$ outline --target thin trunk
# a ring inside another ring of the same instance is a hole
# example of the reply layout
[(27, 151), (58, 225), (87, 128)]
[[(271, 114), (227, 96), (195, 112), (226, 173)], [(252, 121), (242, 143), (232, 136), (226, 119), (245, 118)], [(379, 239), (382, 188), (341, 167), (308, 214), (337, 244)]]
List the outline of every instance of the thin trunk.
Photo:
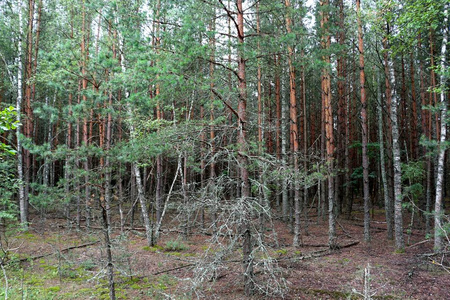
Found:
[[(76, 222), (77, 230), (80, 230), (81, 224), (81, 178), (77, 178), (76, 203), (77, 214), (76, 218)], [(77, 118), (76, 125), (76, 150), (79, 150), (81, 145), (81, 129), (80, 118)], [(80, 105), (81, 99), (80, 95), (82, 83), (80, 79), (78, 82), (78, 88), (77, 105)], [(82, 168), (81, 167), (80, 159), (77, 152), (75, 159), (76, 167), (78, 170)]]
[[(70, 154), (67, 154), (65, 159), (64, 176), (64, 188), (65, 194), (70, 198), (65, 201), (67, 201), (66, 206), (66, 217), (69, 223), (70, 213), (70, 206), (71, 198), (69, 195), (71, 187), (70, 180), (71, 182), (71, 171)], [(66, 146), (69, 152), (71, 151), (72, 143), (73, 126), (72, 122), (73, 121), (69, 120), (68, 125), (66, 139)], [(68, 100), (68, 114), (70, 119), (72, 118), (72, 103), (73, 97), (72, 93), (69, 93)]]
[[(435, 54), (434, 47), (434, 38), (433, 29), (430, 25), (429, 43), (430, 41), (430, 75), (431, 79), (430, 96), (430, 106), (437, 106), (438, 102), (437, 98), (437, 94), (435, 90), (436, 86), (436, 78), (435, 65), (434, 58)], [(439, 118), (437, 114), (435, 114), (435, 116), (434, 131), (430, 130), (430, 132), (432, 132), (436, 134), (435, 138), (437, 139), (435, 140), (440, 140), (440, 135), (439, 128), (440, 130), (439, 122)], [(430, 126), (432, 127), (431, 117), (430, 119)]]
[[(257, 90), (258, 112), (258, 152), (261, 156), (263, 152), (263, 144), (264, 136), (263, 125), (264, 115), (263, 111), (262, 88), (262, 79), (261, 60), (259, 57), (257, 60)], [(266, 201), (264, 192), (265, 188), (263, 175), (263, 171), (262, 166), (259, 172), (260, 183), (259, 190), (259, 195), (258, 195), (261, 207), (265, 207), (265, 203)], [(256, 13), (257, 33), (258, 37), (260, 37), (260, 13), (259, 2), (257, 2), (256, 7)], [(259, 215), (260, 231), (264, 233), (264, 213), (262, 210)], [(260, 41), (258, 38), (257, 47), (258, 55), (261, 55), (261, 48)]]
[[(331, 63), (329, 54), (325, 54), (322, 58), (325, 64), (325, 66), (322, 71), (322, 87), (323, 109), (324, 118), (323, 122), (325, 127), (326, 151), (327, 158), (326, 159), (328, 167), (328, 202), (329, 224), (329, 246), (332, 250), (337, 247), (337, 242), (335, 213), (334, 184), (333, 175), (334, 153), (333, 119), (333, 112), (331, 100), (331, 81), (329, 71), (328, 69)], [(326, 10), (328, 10), (329, 2), (328, 0), (320, 1), (321, 10), (320, 15), (321, 20), (320, 23), (323, 34), (321, 40), (321, 45), (323, 50), (327, 52), (330, 47), (331, 39), (328, 26), (329, 14)]]
[[(242, 190), (241, 194), (244, 201), (249, 201), (250, 193), (249, 173), (247, 168), (248, 162), (246, 154), (247, 150), (246, 131), (246, 111), (247, 95), (246, 68), (243, 50), (244, 45), (244, 19), (243, 0), (236, 0), (237, 16), (236, 25), (237, 29), (239, 49), (238, 54), (238, 77), (239, 81), (238, 88), (239, 92), (238, 113), (238, 140), (239, 150), (241, 153), (239, 156), (240, 168), (240, 172), (242, 183)], [(254, 292), (254, 282), (252, 250), (251, 231), (249, 216), (249, 212), (244, 212), (244, 218), (242, 226), (243, 246), (243, 261), (244, 283), (244, 290), (246, 295), (252, 295)]]
[[(134, 173), (135, 177), (138, 195), (137, 195), (139, 203), (141, 207), (141, 210), (142, 216), (144, 220), (144, 224), (146, 232), (147, 245), (149, 246), (153, 246), (154, 242), (153, 241), (153, 234), (149, 216), (147, 210), (147, 202), (146, 200), (141, 177), (141, 173), (136, 163), (132, 163), (132, 169)], [(130, 132), (134, 132), (134, 127), (132, 124), (130, 127)]]
[[(346, 121), (346, 94), (345, 87), (346, 83), (345, 72), (346, 59), (345, 38), (345, 25), (344, 4), (343, 0), (338, 0), (339, 12), (339, 29), (337, 37), (341, 50), (338, 55), (337, 60), (337, 74), (338, 98), (337, 131), (337, 146), (339, 150), (337, 152), (336, 163), (338, 168), (344, 170), (346, 167), (344, 163), (346, 159), (345, 153), (347, 145), (345, 135), (347, 126)], [(346, 200), (348, 199), (345, 193), (342, 192), (342, 186), (349, 183), (346, 181), (345, 174), (338, 174), (336, 178), (336, 187), (338, 192), (339, 192), (336, 198), (338, 205), (338, 214), (340, 215), (342, 211), (342, 207)]]
[[(26, 138), (31, 139), (33, 135), (33, 113), (31, 105), (32, 90), (33, 64), (33, 36), (34, 14), (35, 3), (34, 0), (28, 0), (28, 20), (27, 43), (27, 55), (25, 73), (25, 113), (26, 117), (24, 120), (24, 134)], [(30, 181), (32, 177), (32, 157), (30, 152), (28, 149), (24, 149), (25, 163), (24, 175), (25, 193), (26, 202), (24, 204), (28, 206), (29, 195)]]
[(360, 4), (361, 0), (356, 0), (356, 6), (358, 29), (359, 63), (360, 73), (361, 109), (362, 137), (362, 153), (363, 175), (363, 184), (364, 206), (364, 240), (369, 243), (370, 240), (370, 205), (369, 182), (369, 160), (367, 152), (368, 136), (367, 113), (367, 101), (365, 87), (364, 55), (363, 38)]
[[(293, 246), (297, 248), (300, 244), (299, 240), (300, 238), (300, 189), (298, 181), (298, 153), (299, 149), (298, 134), (298, 124), (296, 93), (294, 58), (294, 53), (295, 49), (290, 43), (287, 47), (288, 49), (289, 81), (289, 88), (290, 103), (289, 107), (290, 119), (290, 140), (292, 153), (293, 165), (295, 175), (294, 192), (294, 213), (295, 217), (294, 228)], [(290, 0), (285, 0), (285, 4), (287, 12), (286, 15), (286, 30), (288, 34), (292, 34), (292, 21), (290, 16), (292, 7), (291, 6)]]
[(387, 229), (387, 235), (388, 239), (393, 240), (393, 221), (391, 208), (392, 204), (392, 200), (389, 193), (385, 163), (385, 152), (383, 140), (383, 127), (382, 106), (382, 102), (381, 87), (379, 81), (379, 77), (378, 74), (376, 79), (377, 85), (377, 103), (378, 125), (379, 142), (380, 158), (380, 164), (382, 181), (384, 198), (385, 213), (386, 217)]
[[(107, 257), (107, 266), (109, 289), (109, 295), (111, 300), (116, 299), (115, 292), (114, 269), (112, 254), (112, 245), (110, 237), (111, 232), (110, 213), (111, 191), (111, 180), (109, 171), (107, 170), (105, 177), (105, 206), (100, 203), (102, 210), (102, 215), (104, 239)], [(109, 157), (107, 156), (105, 160), (105, 167), (108, 169), (109, 167)]]
[[(147, 209), (147, 202), (145, 198), (145, 192), (143, 186), (141, 177), (141, 173), (138, 166), (136, 162), (132, 162), (131, 166), (131, 170), (135, 178), (136, 182), (137, 190), (138, 194), (137, 196), (140, 206), (146, 232), (147, 245), (152, 247), (154, 243), (153, 238), (153, 233), (151, 224)], [(130, 136), (133, 137), (135, 133), (135, 127), (133, 121), (133, 112), (130, 103), (127, 103), (127, 107), (128, 117), (131, 119), (129, 127), (130, 131)], [(120, 57), (120, 62), (122, 73), (126, 71), (125, 65), (125, 61), (123, 49), (119, 49)], [(119, 99), (121, 98), (121, 94), (119, 90)], [(118, 46), (123, 47), (123, 44)], [(134, 200), (133, 202), (133, 209), (134, 207)]]
[(280, 69), (280, 54), (274, 55), (275, 71), (275, 92), (276, 114), (276, 155), (279, 160), (282, 158), (281, 142), (282, 138), (282, 113), (281, 96), (281, 92)]
[(419, 156), (418, 149), (418, 127), (417, 122), (418, 124), (417, 104), (415, 84), (415, 80), (414, 61), (413, 52), (411, 52), (410, 59), (410, 66), (411, 88), (411, 100), (412, 104), (411, 106), (412, 112), (410, 128), (411, 136), (410, 141), (411, 139), (410, 151), (412, 158), (412, 160), (416, 160)]
[[(395, 240), (397, 251), (404, 251), (403, 225), (402, 206), (402, 190), (401, 167), (400, 145), (399, 140), (399, 130), (397, 108), (398, 110), (398, 101), (395, 88), (391, 84), (395, 82), (395, 76), (393, 60), (387, 57), (387, 65), (385, 66), (386, 78), (386, 95), (387, 99), (391, 99), (390, 116), (392, 124), (392, 149), (393, 157), (394, 179), (394, 193), (395, 197), (394, 204), (394, 212)], [(384, 55), (389, 56), (388, 50)]]
[[(163, 176), (163, 165), (162, 156), (158, 155), (156, 159), (156, 193), (155, 198), (156, 222), (159, 223), (161, 219), (162, 196)], [(160, 0), (158, 0), (156, 4), (156, 22), (155, 43), (156, 53), (158, 53), (161, 41), (160, 32), (160, 14), (161, 4)], [(160, 86), (157, 82), (156, 87), (157, 108), (156, 106), (157, 119), (160, 120), (163, 118), (162, 114), (162, 110), (160, 106), (160, 101), (158, 98), (160, 94)], [(158, 75), (155, 77), (158, 79)]]
[(446, 141), (446, 133), (447, 127), (446, 122), (448, 117), (447, 114), (447, 107), (448, 103), (446, 99), (446, 92), (444, 88), (447, 82), (445, 73), (446, 69), (446, 53), (447, 55), (446, 47), (448, 40), (448, 30), (446, 30), (448, 22), (448, 8), (449, 4), (445, 4), (444, 17), (444, 29), (441, 53), (440, 85), (442, 89), (440, 92), (441, 127), (439, 150), (437, 165), (436, 191), (435, 206), (435, 214), (434, 218), (435, 222), (434, 235), (434, 250), (436, 253), (442, 251), (443, 247), (443, 241), (442, 214), (444, 213), (443, 208), (443, 197), (444, 175), (444, 169), (446, 146), (444, 145)]
[[(88, 82), (86, 76), (87, 76), (86, 67), (88, 56), (87, 44), (88, 34), (86, 33), (87, 29), (86, 22), (86, 9), (83, 2), (82, 21), (81, 49), (82, 68), (82, 99), (85, 104), (87, 101), (86, 91)], [(86, 222), (86, 226), (88, 230), (90, 227), (90, 206), (91, 208), (90, 199), (90, 195), (89, 174), (88, 176), (89, 168), (89, 158), (84, 158), (83, 165), (85, 174), (84, 178), (85, 200), (85, 206), (86, 210), (85, 212)], [(88, 121), (87, 117), (83, 117), (83, 143), (84, 147), (88, 147)]]
[[(261, 62), (261, 58), (257, 57), (257, 92), (258, 114), (258, 149), (260, 154), (262, 152), (263, 140), (263, 113), (262, 90), (262, 77)], [(258, 55), (261, 55), (260, 34), (260, 24), (259, 5), (259, 1), (256, 4), (256, 33), (258, 37), (257, 47), (257, 51)]]
[[(23, 167), (23, 152), (21, 140), (21, 133), (20, 126), (18, 126), (16, 131), (17, 147), (17, 157), (18, 161), (17, 165), (18, 179), (19, 184), (18, 189), (19, 199), (20, 219), (21, 225), (25, 228), (27, 228), (28, 216), (28, 207), (26, 202), (24, 182)], [(16, 120), (18, 124), (21, 124), (22, 119), (21, 116), (21, 112), (23, 97), (23, 82), (22, 76), (23, 72), (22, 49), (22, 36), (23, 32), (22, 17), (22, 1), (18, 1), (18, 14), (19, 20), (18, 45), (17, 66), (18, 64), (17, 77), (17, 90), (16, 109), (17, 115)]]

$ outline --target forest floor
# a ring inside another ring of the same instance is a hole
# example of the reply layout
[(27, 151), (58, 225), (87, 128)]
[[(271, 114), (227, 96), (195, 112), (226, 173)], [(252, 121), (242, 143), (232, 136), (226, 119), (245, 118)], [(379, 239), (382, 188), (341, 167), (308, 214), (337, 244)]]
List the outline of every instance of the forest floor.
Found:
[[(276, 261), (281, 277), (285, 277), (288, 289), (284, 299), (362, 299), (359, 295), (364, 289), (364, 272), (367, 267), (370, 271), (370, 288), (374, 299), (450, 299), (450, 273), (438, 264), (450, 265), (449, 257), (432, 257), (433, 240), (426, 240), (424, 231), (418, 221), (412, 230), (405, 229), (406, 248), (404, 253), (395, 253), (394, 241), (386, 239), (386, 227), (383, 210), (375, 210), (372, 226), (372, 243), (363, 243), (362, 212), (355, 213), (350, 220), (339, 218), (337, 227), (341, 249), (332, 251), (326, 247), (328, 226), (326, 221), (317, 222), (317, 216), (309, 221), (307, 234), (303, 231), (301, 247), (293, 248), (291, 231), (284, 223), (276, 221), (271, 229), (277, 233), (278, 245), (272, 244), (269, 252)], [(104, 246), (100, 227), (93, 227), (89, 232), (68, 227), (66, 220), (54, 218), (42, 219), (35, 215), (27, 232), (3, 232), (1, 243), (3, 249), (8, 251), (8, 261), (5, 265), (0, 283), (0, 298), (8, 294), (8, 299), (109, 299)], [(219, 268), (214, 280), (206, 280), (201, 289), (194, 289), (192, 278), (202, 269), (193, 268), (203, 257), (211, 248), (210, 235), (194, 232), (184, 239), (175, 223), (166, 224), (158, 246), (148, 247), (140, 227), (121, 234), (117, 227), (113, 231), (116, 291), (118, 299), (259, 299), (264, 297), (259, 294), (253, 297), (243, 297), (242, 271), (239, 247), (234, 256), (225, 258), (225, 263)], [(255, 280), (264, 275), (255, 267)], [(405, 224), (409, 224), (411, 216), (405, 215)], [(274, 296), (267, 296), (266, 299), (279, 299)]]

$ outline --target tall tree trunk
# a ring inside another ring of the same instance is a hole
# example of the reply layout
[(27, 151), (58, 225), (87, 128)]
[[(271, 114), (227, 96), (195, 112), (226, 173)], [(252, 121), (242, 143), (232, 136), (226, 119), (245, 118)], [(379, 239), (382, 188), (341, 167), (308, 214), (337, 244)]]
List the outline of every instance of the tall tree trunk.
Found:
[[(243, 0), (236, 0), (237, 16), (237, 20), (236, 24), (238, 37), (238, 77), (239, 81), (238, 88), (239, 92), (238, 113), (238, 142), (240, 154), (239, 156), (240, 168), (240, 172), (242, 183), (242, 190), (241, 195), (244, 201), (250, 201), (250, 190), (249, 173), (247, 167), (248, 163), (247, 154), (246, 154), (248, 147), (246, 139), (246, 114), (247, 94), (246, 69), (244, 53), (244, 19)], [(250, 216), (249, 212), (244, 212), (244, 218), (242, 226), (243, 246), (243, 260), (244, 282), (244, 290), (246, 295), (251, 295), (254, 291), (254, 280), (252, 250), (251, 231), (250, 220), (248, 219)]]
[[(159, 223), (161, 219), (162, 200), (163, 178), (163, 166), (162, 155), (158, 155), (156, 159), (156, 193), (155, 197), (156, 223)], [(155, 43), (156, 53), (159, 53), (159, 49), (161, 41), (160, 32), (160, 14), (161, 4), (160, 0), (158, 0), (156, 4), (156, 22)], [(160, 120), (162, 119), (162, 110), (160, 106), (160, 101), (161, 100), (157, 99), (157, 108), (156, 106), (157, 119)], [(156, 97), (158, 98), (160, 94), (160, 85), (158, 82), (156, 85)], [(159, 77), (157, 74), (157, 79)]]
[[(258, 150), (259, 156), (263, 154), (264, 131), (263, 127), (264, 117), (264, 112), (262, 94), (262, 71), (261, 60), (258, 56), (257, 63), (257, 91), (258, 113)], [(261, 207), (265, 207), (266, 200), (264, 191), (266, 187), (265, 187), (263, 175), (263, 168), (261, 167), (259, 171), (259, 176), (260, 182), (258, 194), (259, 200)], [(261, 55), (260, 34), (261, 34), (260, 27), (261, 27), (260, 20), (260, 12), (259, 1), (256, 4), (256, 22), (257, 24), (256, 33), (258, 37), (257, 47), (258, 55)], [(260, 231), (264, 233), (264, 213), (262, 210), (259, 215)]]
[[(17, 168), (19, 185), (18, 189), (19, 199), (20, 221), (22, 226), (27, 229), (28, 215), (28, 211), (27, 200), (25, 196), (24, 178), (23, 169), (23, 153), (21, 137), (21, 131), (19, 125), (16, 130), (17, 148), (17, 160), (18, 158)], [(17, 5), (19, 21), (18, 44), (17, 65), (18, 67), (17, 72), (17, 90), (16, 109), (17, 115), (16, 120), (18, 124), (21, 124), (22, 119), (21, 116), (21, 112), (23, 97), (23, 71), (22, 48), (22, 40), (23, 28), (22, 21), (23, 17), (22, 10), (22, 1), (18, 1), (18, 7)]]
[[(210, 139), (209, 139), (211, 147), (210, 152), (213, 157), (216, 150), (215, 147), (214, 113), (214, 95), (213, 91), (214, 87), (214, 73), (215, 51), (215, 39), (213, 35), (209, 41), (211, 49), (209, 70), (210, 82)], [(216, 166), (214, 161), (211, 161), (210, 167), (209, 178), (209, 186), (212, 187), (216, 176), (216, 171), (215, 173)], [(212, 220), (214, 229), (216, 225), (217, 209), (213, 209), (211, 213)], [(215, 32), (216, 28), (215, 18), (211, 20), (210, 29), (213, 32)], [(214, 11), (214, 17), (216, 14), (215, 9)]]
[[(327, 156), (326, 160), (328, 168), (328, 202), (329, 224), (329, 246), (332, 250), (337, 247), (336, 222), (335, 212), (334, 185), (333, 177), (334, 151), (333, 120), (333, 110), (331, 100), (331, 83), (329, 71), (330, 63), (331, 63), (329, 54), (324, 54), (322, 58), (325, 64), (325, 66), (322, 71), (322, 88), (323, 108), (326, 144), (326, 152)], [(321, 8), (320, 13), (320, 23), (322, 32), (321, 45), (324, 52), (328, 51), (331, 42), (331, 38), (329, 32), (329, 13), (327, 12), (329, 4), (329, 0), (321, 0), (320, 3)]]
[[(431, 80), (430, 95), (430, 106), (437, 106), (438, 102), (437, 98), (437, 94), (435, 90), (436, 86), (436, 79), (435, 64), (434, 57), (435, 59), (434, 40), (433, 28), (430, 26), (429, 42), (430, 44), (430, 76)], [(436, 140), (440, 140), (440, 134), (439, 129), (440, 131), (439, 122), (439, 118), (437, 114), (435, 114), (435, 116), (434, 131), (430, 130), (430, 132), (435, 133), (436, 137), (435, 135)], [(432, 123), (430, 118), (430, 124), (431, 128), (433, 127)]]
[[(87, 79), (87, 73), (86, 69), (87, 61), (89, 56), (88, 51), (88, 43), (87, 41), (89, 37), (88, 31), (86, 23), (86, 9), (83, 1), (82, 16), (82, 24), (81, 47), (81, 56), (82, 64), (81, 68), (82, 74), (82, 100), (86, 105), (87, 99), (86, 93), (88, 80)], [(90, 196), (89, 169), (89, 159), (85, 158), (83, 162), (84, 172), (85, 172), (84, 179), (85, 203), (85, 208), (86, 226), (89, 230), (91, 220), (90, 209), (91, 209)], [(89, 142), (88, 135), (88, 120), (86, 116), (83, 119), (83, 143), (84, 147), (87, 147)]]
[[(336, 154), (337, 167), (342, 170), (345, 170), (344, 173), (337, 176), (336, 185), (338, 191), (343, 189), (340, 187), (349, 185), (346, 176), (348, 166), (346, 163), (348, 160), (346, 154), (347, 149), (346, 134), (348, 126), (346, 120), (347, 116), (346, 103), (347, 96), (346, 95), (346, 58), (347, 52), (345, 48), (345, 32), (346, 30), (345, 25), (344, 4), (343, 0), (338, 0), (339, 12), (339, 30), (337, 35), (337, 39), (341, 48), (337, 58), (337, 74), (338, 98), (337, 131), (337, 137), (338, 135), (337, 144), (338, 150)], [(345, 201), (348, 201), (347, 193), (343, 192), (339, 192), (337, 199), (339, 214), (340, 214)]]
[(362, 135), (362, 153), (363, 175), (363, 184), (364, 206), (364, 239), (366, 242), (370, 241), (370, 205), (369, 182), (369, 160), (367, 152), (368, 136), (367, 113), (367, 101), (365, 87), (365, 73), (363, 37), (361, 17), (360, 0), (356, 0), (356, 6), (358, 29), (358, 37), (359, 59), (361, 102), (361, 113)]
[[(26, 138), (31, 139), (33, 135), (33, 113), (31, 105), (32, 98), (33, 56), (33, 36), (34, 16), (34, 12), (35, 4), (34, 0), (28, 0), (28, 18), (27, 41), (27, 55), (25, 73), (25, 114), (26, 118), (24, 120), (24, 134)], [(28, 149), (24, 149), (25, 165), (24, 171), (25, 171), (24, 175), (25, 199), (26, 197), (25, 205), (28, 206), (30, 183), (32, 176), (32, 157), (30, 152)]]
[[(388, 47), (385, 53), (388, 63), (385, 67), (386, 77), (386, 96), (391, 104), (390, 111), (390, 117), (392, 124), (392, 149), (393, 157), (394, 179), (394, 193), (395, 197), (394, 204), (394, 213), (395, 241), (397, 251), (404, 251), (403, 225), (402, 202), (403, 198), (402, 193), (401, 165), (400, 146), (399, 138), (398, 117), (397, 111), (398, 105), (398, 101), (395, 88), (391, 84), (395, 82), (395, 76), (393, 58), (389, 59)], [(389, 34), (388, 29), (386, 34)], [(385, 40), (385, 47), (387, 43)]]
[[(289, 88), (290, 103), (289, 107), (290, 123), (290, 139), (294, 172), (295, 173), (294, 194), (294, 212), (295, 216), (294, 229), (293, 246), (297, 247), (301, 244), (299, 243), (300, 235), (300, 189), (298, 181), (298, 152), (299, 148), (298, 133), (298, 123), (296, 93), (296, 89), (294, 59), (294, 47), (290, 44), (288, 44), (288, 54), (289, 76)], [(290, 16), (292, 8), (291, 5), (290, 0), (285, 0), (286, 11), (286, 30), (288, 34), (292, 34), (292, 21)]]
[(411, 52), (410, 57), (410, 66), (411, 88), (411, 107), (412, 113), (410, 126), (411, 130), (411, 136), (410, 141), (411, 139), (410, 151), (412, 159), (415, 160), (419, 157), (418, 148), (418, 127), (417, 122), (418, 124), (417, 104), (415, 84), (414, 58), (413, 52)]
[[(422, 120), (421, 124), (423, 134), (426, 138), (431, 139), (431, 132), (429, 132), (429, 124), (431, 124), (431, 118), (429, 110), (426, 109), (427, 104), (426, 101), (425, 73), (424, 67), (423, 60), (420, 60), (419, 68), (420, 84), (420, 93), (422, 110), (421, 112)], [(431, 157), (427, 155), (426, 160), (426, 173), (425, 184), (426, 188), (425, 201), (425, 211), (424, 215), (425, 219), (425, 232), (427, 236), (430, 233), (431, 229), (430, 221), (431, 207)], [(421, 35), (419, 35), (418, 40), (418, 48), (421, 49)], [(423, 148), (422, 155), (426, 155), (426, 147), (421, 147)]]
[(441, 121), (439, 151), (437, 166), (435, 209), (435, 214), (434, 218), (435, 222), (434, 235), (434, 248), (435, 252), (440, 252), (443, 248), (443, 236), (442, 238), (443, 230), (442, 226), (443, 202), (444, 171), (445, 156), (446, 148), (445, 144), (446, 140), (447, 120), (448, 119), (447, 112), (447, 107), (448, 103), (446, 99), (446, 93), (445, 88), (447, 80), (446, 75), (447, 66), (446, 65), (446, 55), (447, 53), (446, 48), (448, 40), (448, 8), (449, 4), (445, 4), (444, 17), (444, 21), (443, 38), (441, 50), (441, 66), (440, 85), (442, 90), (440, 92), (440, 99)]
[(382, 106), (382, 102), (381, 88), (378, 73), (376, 80), (377, 86), (377, 106), (379, 143), (380, 157), (380, 163), (382, 182), (383, 188), (384, 202), (386, 219), (387, 227), (387, 235), (388, 239), (393, 240), (393, 220), (391, 206), (392, 208), (392, 199), (391, 199), (388, 187), (386, 170), (385, 163), (385, 150), (383, 140), (383, 125)]

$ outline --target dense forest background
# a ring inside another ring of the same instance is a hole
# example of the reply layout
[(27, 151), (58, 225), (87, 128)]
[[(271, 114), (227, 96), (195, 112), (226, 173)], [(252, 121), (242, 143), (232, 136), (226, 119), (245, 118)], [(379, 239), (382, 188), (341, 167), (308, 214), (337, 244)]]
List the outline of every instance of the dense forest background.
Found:
[(255, 257), (276, 243), (276, 233), (267, 230), (275, 220), (281, 220), (290, 228), (292, 247), (301, 247), (312, 222), (328, 222), (328, 244), (331, 250), (341, 247), (336, 234), (337, 219), (355, 218), (354, 212), (363, 211), (365, 243), (373, 243), (371, 219), (376, 210), (383, 211), (387, 238), (395, 241), (396, 253), (405, 252), (405, 235), (413, 228), (423, 229), (423, 238), (433, 239), (435, 253), (448, 253), (450, 222), (443, 203), (450, 192), (450, 160), (447, 154), (448, 100), (448, 1), (416, 0), (331, 1), (201, 0), (174, 1), (2, 0), (0, 4), (0, 165), (0, 198), (2, 227), (17, 226), (25, 230), (37, 218), (64, 218), (69, 226), (84, 232), (101, 225), (108, 258), (110, 297), (114, 298), (114, 263), (112, 237), (136, 226), (145, 228), (145, 237), (149, 247), (157, 245), (164, 225), (175, 220), (181, 235), (186, 237), (199, 230), (212, 236), (212, 241), (223, 246), (224, 253), (241, 249), (245, 293), (281, 291), (281, 284), (268, 253), (264, 266), (271, 270), (266, 280), (257, 280), (254, 273)]

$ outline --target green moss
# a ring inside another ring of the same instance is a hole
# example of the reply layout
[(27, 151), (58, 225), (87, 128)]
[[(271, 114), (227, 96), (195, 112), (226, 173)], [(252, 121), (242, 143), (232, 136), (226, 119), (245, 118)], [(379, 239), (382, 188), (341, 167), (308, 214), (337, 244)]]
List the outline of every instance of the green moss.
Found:
[(57, 286), (52, 286), (54, 287), (50, 287), (46, 288), (47, 291), (52, 292), (59, 292), (61, 289), (61, 287)]
[(36, 286), (42, 286), (44, 285), (44, 281), (42, 277), (43, 276), (37, 275), (33, 275), (29, 278), (31, 279), (26, 280), (26, 284)]
[(131, 289), (141, 289), (142, 287), (138, 284), (136, 283), (129, 286)]
[(288, 251), (286, 250), (288, 249), (278, 249), (280, 250), (276, 250), (275, 252), (280, 255), (286, 255)]
[(165, 249), (162, 247), (157, 245), (153, 247), (148, 246), (144, 246), (142, 249), (146, 251), (154, 252), (155, 253), (159, 251)]
[(27, 231), (26, 231), (24, 232), (23, 232), (17, 236), (15, 236), (19, 239), (23, 239), (29, 241), (34, 241), (38, 240), (38, 237), (37, 237), (31, 233)]
[(401, 254), (405, 253), (405, 249), (397, 249), (393, 252), (396, 254)]

